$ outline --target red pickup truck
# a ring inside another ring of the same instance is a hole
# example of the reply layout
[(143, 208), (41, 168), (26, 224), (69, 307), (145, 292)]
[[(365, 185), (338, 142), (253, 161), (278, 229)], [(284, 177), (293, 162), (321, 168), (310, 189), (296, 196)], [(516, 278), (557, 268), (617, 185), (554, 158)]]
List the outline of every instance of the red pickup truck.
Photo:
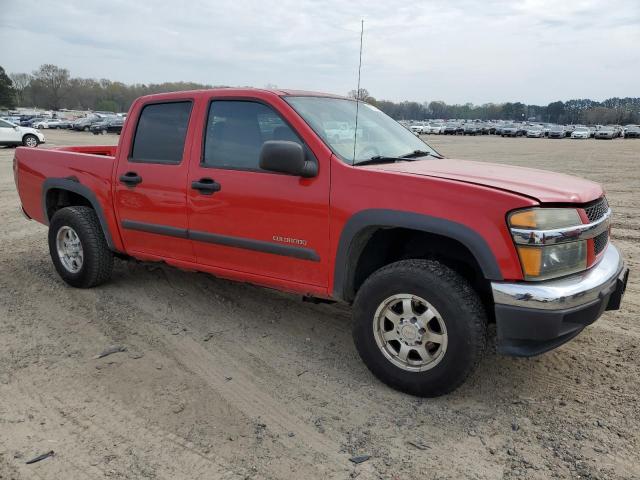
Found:
[(25, 216), (49, 226), (49, 248), (56, 270), (69, 285), (82, 288), (94, 287), (110, 279), (114, 257), (163, 262), (177, 267), (297, 293), (315, 301), (341, 301), (353, 305), (353, 337), (359, 354), (372, 372), (391, 387), (420, 396), (442, 395), (458, 387), (476, 366), (485, 349), (488, 323), (497, 323), (497, 347), (500, 353), (521, 356), (538, 355), (570, 340), (607, 310), (619, 309), (629, 272), (616, 248), (609, 241), (611, 212), (601, 187), (596, 183), (555, 173), (503, 165), (447, 159), (375, 107), (344, 98), (310, 92), (245, 89), (213, 89), (146, 96), (134, 101), (117, 147), (62, 147), (45, 150), (17, 148), (14, 164), (15, 180)]

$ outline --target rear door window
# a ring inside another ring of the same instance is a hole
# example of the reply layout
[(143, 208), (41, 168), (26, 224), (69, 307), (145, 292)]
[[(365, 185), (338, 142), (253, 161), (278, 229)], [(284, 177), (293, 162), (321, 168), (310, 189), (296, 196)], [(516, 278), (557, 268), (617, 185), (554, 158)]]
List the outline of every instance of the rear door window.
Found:
[(164, 103), (146, 105), (142, 110), (138, 122), (133, 143), (130, 161), (135, 162), (171, 164), (179, 164), (182, 160), (184, 146), (192, 104), (191, 101)]

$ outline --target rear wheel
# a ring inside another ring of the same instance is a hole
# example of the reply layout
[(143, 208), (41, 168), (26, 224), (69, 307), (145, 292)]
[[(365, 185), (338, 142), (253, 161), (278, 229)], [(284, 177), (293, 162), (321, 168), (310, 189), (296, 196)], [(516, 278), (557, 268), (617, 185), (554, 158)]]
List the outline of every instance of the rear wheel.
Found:
[(48, 238), (50, 254), (57, 272), (65, 282), (74, 287), (81, 288), (90, 288), (101, 284), (110, 279), (113, 267), (113, 254), (109, 249), (98, 218), (94, 210), (88, 207), (80, 206), (64, 207), (56, 212), (50, 222)]
[(370, 276), (359, 290), (354, 305), (354, 317), (353, 336), (357, 350), (368, 368), (382, 381), (392, 387), (412, 395), (432, 397), (448, 393), (459, 387), (475, 368), (484, 352), (486, 341), (486, 316), (479, 298), (467, 281), (453, 270), (434, 260), (404, 260), (384, 267)]

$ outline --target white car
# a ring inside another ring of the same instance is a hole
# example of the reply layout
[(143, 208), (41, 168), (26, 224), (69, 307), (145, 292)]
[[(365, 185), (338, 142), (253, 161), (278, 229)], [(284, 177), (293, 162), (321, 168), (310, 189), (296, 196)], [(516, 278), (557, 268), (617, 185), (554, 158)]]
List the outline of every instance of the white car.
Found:
[(544, 138), (544, 130), (540, 127), (531, 127), (526, 130), (526, 136), (529, 138)]
[(444, 124), (432, 123), (427, 125), (423, 126), (423, 133), (432, 134), (441, 134), (444, 128)]
[(572, 133), (571, 132), (570, 138), (575, 139), (589, 139), (591, 135), (590, 129), (586, 127), (576, 127)]
[(47, 120), (43, 120), (33, 123), (32, 127), (39, 129), (58, 128), (60, 124), (60, 121), (55, 119), (45, 119)]
[(33, 128), (25, 127), (21, 127), (4, 120), (0, 120), (0, 145), (36, 147), (40, 144), (45, 142), (45, 138), (42, 133)]
[(416, 135), (421, 135), (419, 134), (425, 133), (424, 130), (424, 126), (422, 125), (413, 125), (409, 127), (412, 132)]

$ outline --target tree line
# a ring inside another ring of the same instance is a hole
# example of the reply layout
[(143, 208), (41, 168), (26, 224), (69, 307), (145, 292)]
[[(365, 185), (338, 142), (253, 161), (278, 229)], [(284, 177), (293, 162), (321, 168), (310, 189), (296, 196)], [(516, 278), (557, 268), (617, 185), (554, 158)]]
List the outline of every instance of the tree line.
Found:
[[(0, 65), (0, 108), (35, 107), (55, 110), (66, 109), (126, 112), (137, 97), (149, 94), (184, 90), (220, 87), (225, 85), (210, 85), (191, 82), (168, 82), (157, 84), (126, 84), (112, 80), (72, 77), (69, 70), (52, 64), (44, 64), (31, 73), (6, 73)], [(365, 89), (349, 92), (349, 97), (364, 100), (376, 106), (396, 120), (461, 119), (489, 119), (522, 120), (532, 119), (545, 122), (575, 124), (617, 124), (640, 123), (640, 97), (630, 98), (612, 98), (599, 102), (588, 99), (578, 99), (552, 102), (545, 106), (525, 104), (521, 102), (491, 103), (476, 105), (471, 103), (450, 105), (442, 101), (425, 102), (377, 100)]]
[(361, 89), (359, 96), (354, 89), (348, 95), (352, 98), (358, 98), (374, 105), (396, 120), (462, 119), (494, 120), (498, 119), (518, 121), (529, 120), (562, 124), (640, 124), (640, 97), (612, 98), (599, 102), (588, 99), (574, 99), (564, 102), (560, 101), (552, 102), (545, 106), (524, 104), (520, 102), (490, 103), (475, 105), (471, 103), (450, 105), (442, 101), (420, 102), (410, 101), (394, 102), (386, 100), (379, 100), (369, 95), (366, 89)]

